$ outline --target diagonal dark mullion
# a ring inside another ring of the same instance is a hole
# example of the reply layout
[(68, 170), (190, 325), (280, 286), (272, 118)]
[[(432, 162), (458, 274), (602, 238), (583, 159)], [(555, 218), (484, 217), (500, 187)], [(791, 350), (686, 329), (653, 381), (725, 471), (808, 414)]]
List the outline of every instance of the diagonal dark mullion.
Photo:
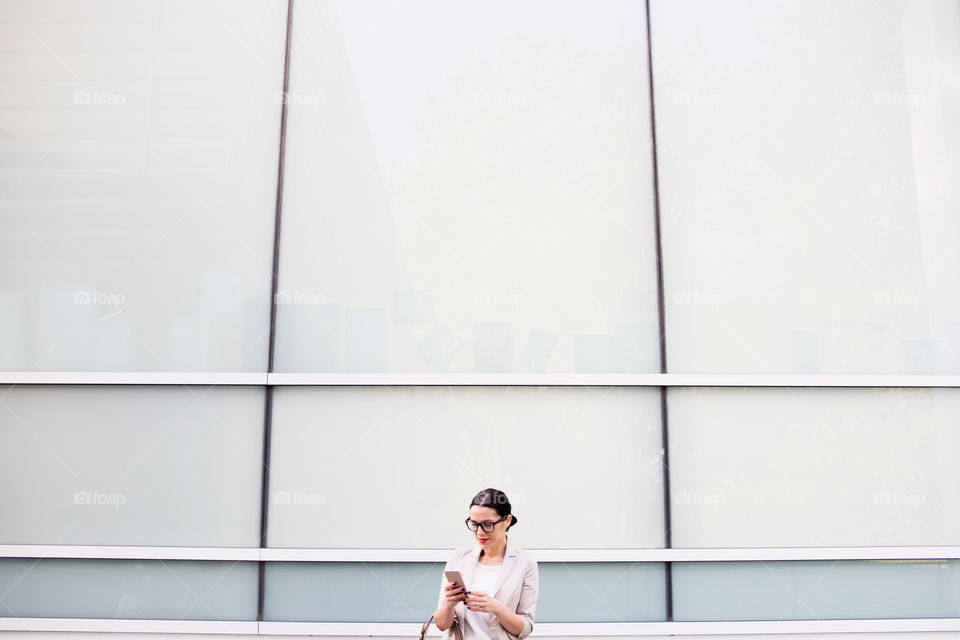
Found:
[[(659, 188), (658, 154), (653, 71), (650, 0), (645, 0), (648, 86), (650, 114), (651, 150), (657, 280), (657, 298), (660, 358), (660, 373), (668, 373), (665, 327), (665, 303), (663, 267), (661, 216)], [(671, 525), (668, 426), (667, 387), (660, 387), (662, 461), (663, 477), (664, 542), (666, 548), (672, 548), (671, 533)], [(665, 562), (665, 585), (666, 621), (673, 621), (672, 563)]]
[[(275, 210), (272, 272), (271, 283), (268, 359), (267, 372), (272, 373), (274, 369), (278, 285), (279, 281), (279, 258), (282, 202), (284, 181), (285, 146), (290, 67), (293, 0), (288, 0), (286, 27), (283, 84), (282, 91), (277, 184)], [(271, 447), (273, 388), (269, 384), (265, 387), (264, 426), (259, 545), (261, 549), (267, 546), (270, 458)], [(259, 561), (257, 621), (263, 621), (265, 590), (265, 576), (266, 562)]]

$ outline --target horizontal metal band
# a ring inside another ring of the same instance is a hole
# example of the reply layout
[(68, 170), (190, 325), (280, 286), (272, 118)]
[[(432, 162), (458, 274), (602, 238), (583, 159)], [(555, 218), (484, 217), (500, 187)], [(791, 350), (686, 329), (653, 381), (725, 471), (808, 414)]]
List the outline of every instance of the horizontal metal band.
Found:
[[(444, 562), (450, 557), (451, 549), (346, 549), (190, 547), (71, 545), (0, 545), (0, 558), (63, 558), (177, 560), (296, 562)], [(663, 549), (528, 549), (541, 562), (706, 562), (852, 560), (935, 560), (960, 559), (960, 546), (928, 546), (906, 547), (887, 546), (883, 547), (799, 547)]]
[(299, 548), (266, 548), (261, 550), (261, 558), (265, 561), (285, 562), (289, 561), (328, 562), (445, 562), (450, 557), (452, 549), (321, 549)]
[(138, 546), (106, 545), (37, 545), (21, 544), (19, 545), (0, 545), (0, 558), (75, 558), (100, 559), (180, 560), (243, 561), (260, 561), (262, 549), (258, 548)]
[(235, 372), (78, 372), (0, 372), (0, 384), (177, 385), (316, 386), (621, 386), (648, 387), (756, 387), (833, 388), (840, 387), (863, 388), (960, 388), (960, 375), (838, 374), (688, 374), (681, 373), (589, 374), (440, 373), (433, 374), (409, 373), (297, 373)]
[[(922, 618), (914, 619), (727, 621), (677, 622), (587, 623), (535, 623), (534, 636), (541, 638), (559, 638), (575, 636), (610, 637), (656, 635), (715, 635), (828, 633), (953, 632), (960, 631), (960, 618)], [(226, 621), (151, 620), (60, 618), (0, 618), (0, 631), (36, 631), (163, 633), (196, 633), (250, 635), (272, 635), (345, 637), (358, 636), (394, 638), (413, 638), (418, 634), (422, 623), (337, 623)], [(432, 625), (428, 636), (439, 637), (441, 633)]]
[(166, 633), (193, 633), (255, 635), (259, 634), (258, 621), (223, 621), (100, 619), (74, 618), (18, 618), (0, 617), (0, 631), (94, 632)]
[(960, 630), (960, 619), (954, 618), (920, 619), (811, 620), (736, 621), (670, 622), (620, 623), (541, 623), (535, 624), (535, 634), (539, 637), (589, 636), (700, 635), (733, 635), (772, 634), (901, 632), (947, 632)]
[(33, 385), (39, 384), (60, 385), (192, 385), (203, 386), (222, 385), (265, 386), (267, 382), (267, 374), (263, 372), (77, 372), (0, 372), (0, 384)]
[(920, 547), (783, 547), (737, 548), (608, 549), (594, 550), (531, 550), (539, 562), (703, 562), (842, 560), (868, 560), (951, 559), (960, 558), (960, 546)]
[(869, 388), (906, 387), (927, 388), (960, 388), (960, 375), (823, 375), (705, 374), (658, 373), (644, 374), (381, 374), (315, 374), (269, 373), (268, 384), (279, 386), (335, 386), (339, 385), (424, 386), (624, 386), (651, 387), (854, 387)]

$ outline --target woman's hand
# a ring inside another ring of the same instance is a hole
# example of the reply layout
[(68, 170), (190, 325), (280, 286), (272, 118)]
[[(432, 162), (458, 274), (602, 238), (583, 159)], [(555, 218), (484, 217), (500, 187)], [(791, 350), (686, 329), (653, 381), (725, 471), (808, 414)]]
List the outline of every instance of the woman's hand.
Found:
[(445, 631), (451, 627), (455, 619), (454, 608), (457, 603), (464, 600), (466, 593), (464, 587), (461, 585), (454, 586), (453, 583), (448, 582), (444, 584), (444, 593), (442, 601), (438, 609), (434, 613), (434, 621), (437, 627), (441, 631)]
[(457, 603), (464, 600), (466, 593), (465, 588), (461, 585), (456, 585), (448, 582), (445, 587), (445, 605), (452, 610)]
[(488, 594), (480, 592), (468, 592), (466, 600), (466, 604), (469, 610), (481, 612), (490, 613), (496, 616), (504, 630), (513, 635), (519, 635), (524, 626), (524, 622), (522, 618), (514, 612), (510, 611), (504, 604), (492, 596)]
[(499, 616), (499, 614), (504, 605), (493, 597), (486, 593), (474, 591), (468, 593), (466, 600), (466, 604), (469, 610), (474, 611), (494, 614)]

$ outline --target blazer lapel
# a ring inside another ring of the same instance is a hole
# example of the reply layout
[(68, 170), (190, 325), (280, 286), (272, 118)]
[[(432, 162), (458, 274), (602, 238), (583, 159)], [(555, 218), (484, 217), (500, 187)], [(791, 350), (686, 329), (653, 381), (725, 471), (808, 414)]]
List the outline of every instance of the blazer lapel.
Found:
[(462, 570), (464, 581), (468, 589), (472, 583), (472, 579), (474, 575), (476, 566), (480, 555), (481, 549), (480, 545), (476, 544), (470, 555), (470, 560)]
[[(475, 568), (481, 551), (479, 544), (476, 544), (468, 556), (466, 556), (459, 567), (464, 580), (465, 586), (469, 589), (475, 572)], [(460, 622), (464, 622), (467, 611), (465, 604), (459, 601), (455, 606), (455, 616)]]
[(518, 553), (516, 547), (507, 539), (507, 544), (501, 570), (498, 576), (496, 586), (493, 590), (493, 594), (495, 597), (507, 577), (512, 571), (518, 560)]

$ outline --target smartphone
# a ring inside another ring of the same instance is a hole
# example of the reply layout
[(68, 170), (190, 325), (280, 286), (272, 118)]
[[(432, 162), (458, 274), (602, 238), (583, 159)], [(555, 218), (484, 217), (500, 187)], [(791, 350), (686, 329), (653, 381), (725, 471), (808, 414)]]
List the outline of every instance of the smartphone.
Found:
[(445, 571), (445, 576), (448, 581), (455, 584), (459, 586), (465, 586), (465, 584), (461, 572), (457, 570), (450, 571)]
[[(445, 571), (444, 573), (447, 580), (452, 583), (465, 589), (465, 584), (461, 572), (457, 570), (451, 571)], [(461, 602), (467, 602), (465, 597), (461, 599)]]

